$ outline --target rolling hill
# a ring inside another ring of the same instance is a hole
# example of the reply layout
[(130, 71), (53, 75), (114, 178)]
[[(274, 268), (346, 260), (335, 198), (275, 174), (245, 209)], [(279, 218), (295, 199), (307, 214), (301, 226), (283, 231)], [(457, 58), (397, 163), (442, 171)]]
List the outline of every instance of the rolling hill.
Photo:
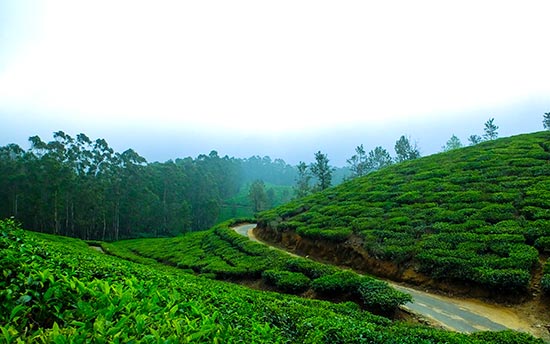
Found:
[(268, 241), (279, 243), (298, 252), (374, 274), (417, 284), (427, 284), (471, 294), (491, 297), (531, 295), (527, 292), (550, 292), (550, 268), (544, 265), (550, 246), (550, 132), (539, 132), (484, 142), (480, 144), (394, 165), (260, 214), (258, 218), (259, 228), (256, 235)]

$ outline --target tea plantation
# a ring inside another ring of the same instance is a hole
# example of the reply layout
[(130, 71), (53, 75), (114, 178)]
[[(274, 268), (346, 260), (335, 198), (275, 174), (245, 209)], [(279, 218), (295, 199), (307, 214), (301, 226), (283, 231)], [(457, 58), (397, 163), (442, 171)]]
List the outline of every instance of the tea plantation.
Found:
[(540, 265), (539, 255), (547, 256), (550, 249), (550, 132), (546, 131), (484, 142), (480, 144), (394, 165), (360, 178), (356, 178), (338, 186), (260, 214), (258, 226), (273, 233), (293, 232), (304, 238), (335, 244), (345, 242), (351, 238), (361, 241), (365, 251), (373, 258), (390, 262), (401, 268), (411, 268), (434, 279), (473, 284), (486, 289), (497, 288), (511, 293), (526, 292), (532, 282), (542, 285), (543, 290), (550, 291), (550, 276), (545, 275), (541, 281), (532, 281), (535, 268)]
[[(2, 275), (0, 282), (0, 343), (285, 343), (543, 343), (529, 335), (507, 331), (493, 333), (485, 332), (468, 335), (394, 322), (361, 310), (355, 303), (348, 302), (337, 304), (269, 292), (256, 291), (230, 283), (195, 276), (179, 269), (157, 263), (153, 260), (135, 256), (131, 251), (116, 245), (104, 245), (140, 263), (130, 261), (93, 251), (81, 240), (22, 231), (10, 220), (0, 221), (0, 264)], [(267, 279), (277, 281), (283, 279), (277, 274), (288, 275), (290, 270), (263, 271)], [(185, 264), (193, 269), (201, 269), (187, 259)], [(197, 245), (196, 251), (208, 252), (201, 246)], [(205, 269), (214, 274), (223, 269)], [(338, 278), (327, 272), (324, 277)], [(254, 250), (249, 247), (241, 246), (241, 250)], [(323, 281), (319, 285), (332, 285)], [(301, 265), (294, 261), (290, 266)]]
[(339, 300), (355, 301), (365, 308), (380, 314), (391, 315), (398, 306), (411, 300), (410, 296), (393, 289), (386, 283), (367, 276), (362, 276), (350, 271), (343, 271), (337, 268), (301, 258), (294, 258), (284, 253), (254, 242), (238, 234), (229, 227), (234, 223), (230, 221), (219, 225), (208, 231), (193, 233), (178, 238), (146, 239), (137, 239), (117, 242), (113, 244), (103, 244), (104, 249), (111, 254), (131, 258), (132, 254), (156, 260), (209, 278), (233, 281), (252, 280), (261, 280), (275, 291), (292, 294), (300, 294), (310, 290), (319, 298), (335, 298)]

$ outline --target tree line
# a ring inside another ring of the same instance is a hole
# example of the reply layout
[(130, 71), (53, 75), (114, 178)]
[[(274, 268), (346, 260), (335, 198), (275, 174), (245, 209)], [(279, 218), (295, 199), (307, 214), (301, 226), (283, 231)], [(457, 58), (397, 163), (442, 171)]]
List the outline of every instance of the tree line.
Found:
[(115, 152), (104, 139), (92, 140), (83, 133), (73, 137), (61, 131), (53, 133), (53, 140), (46, 142), (36, 135), (30, 138), (30, 148), (26, 151), (15, 143), (0, 147), (0, 218), (13, 217), (28, 229), (88, 239), (115, 240), (140, 236), (163, 236), (209, 228), (217, 221), (223, 202), (236, 194), (243, 185), (257, 179), (276, 184), (293, 185), (297, 169), (282, 160), (256, 156), (245, 159), (220, 157), (216, 151), (196, 157), (149, 163), (131, 148), (123, 152)]

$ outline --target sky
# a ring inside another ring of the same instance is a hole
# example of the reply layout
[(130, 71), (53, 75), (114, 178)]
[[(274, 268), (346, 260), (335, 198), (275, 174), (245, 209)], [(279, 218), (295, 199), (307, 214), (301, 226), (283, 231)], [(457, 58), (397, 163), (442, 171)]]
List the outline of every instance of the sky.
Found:
[(74, 136), (82, 132), (93, 138), (104, 138), (119, 152), (131, 147), (150, 161), (163, 161), (217, 150), (219, 154), (240, 157), (267, 155), (293, 163), (312, 161), (315, 151), (326, 153), (333, 164), (342, 166), (360, 143), (368, 150), (381, 145), (393, 154), (394, 142), (403, 134), (418, 144), (423, 156), (438, 152), (453, 133), (465, 143), (470, 134), (482, 134), (485, 121), (494, 117), (501, 137), (542, 130), (542, 115), (550, 110), (550, 50), (547, 20), (549, 1), (299, 1), (240, 1), (35, 0), (0, 0), (0, 145), (15, 143), (25, 146), (29, 136), (38, 135), (47, 142), (58, 129)]

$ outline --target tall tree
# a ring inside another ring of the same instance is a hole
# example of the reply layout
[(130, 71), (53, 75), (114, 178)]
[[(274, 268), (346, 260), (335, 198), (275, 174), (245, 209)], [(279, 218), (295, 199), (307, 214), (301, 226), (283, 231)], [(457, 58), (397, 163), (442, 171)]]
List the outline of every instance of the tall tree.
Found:
[(317, 181), (316, 189), (320, 191), (324, 190), (330, 187), (332, 182), (332, 175), (333, 169), (329, 165), (329, 160), (326, 154), (321, 153), (319, 150), (315, 155), (315, 162), (311, 164), (310, 169), (312, 174), (316, 177)]
[(298, 165), (297, 164), (297, 169), (298, 173), (296, 179), (296, 185), (294, 188), (295, 197), (299, 198), (307, 196), (311, 190), (310, 185), (311, 175), (308, 168), (307, 163), (300, 161)]
[(420, 157), (420, 152), (416, 143), (411, 146), (410, 139), (402, 135), (396, 142), (395, 146), (396, 156), (396, 161), (399, 162), (403, 162), (403, 161), (415, 159)]
[(544, 129), (550, 130), (550, 112), (543, 114), (543, 125)]
[(368, 174), (367, 164), (366, 166), (367, 160), (367, 155), (362, 144), (356, 147), (355, 151), (356, 153), (349, 159), (347, 159), (347, 163), (350, 165), (350, 169), (352, 172), (352, 177), (359, 177)]
[(463, 147), (462, 143), (458, 137), (453, 134), (449, 140), (447, 141), (446, 145), (442, 147), (443, 151), (447, 152), (448, 151), (456, 149)]
[(482, 142), (483, 140), (481, 136), (475, 134), (468, 136), (468, 141), (471, 143), (468, 145), (472, 146), (476, 145)]
[(393, 161), (388, 151), (381, 146), (377, 146), (377, 147), (369, 152), (366, 163), (366, 168), (368, 172), (378, 170), (393, 164)]
[(493, 140), (497, 138), (498, 136), (498, 126), (494, 124), (494, 118), (490, 118), (485, 124), (484, 130), (484, 134), (483, 136), (484, 140)]
[(248, 195), (252, 203), (253, 211), (255, 212), (259, 212), (263, 210), (267, 209), (268, 203), (268, 197), (265, 189), (265, 185), (263, 181), (257, 180), (251, 184)]

